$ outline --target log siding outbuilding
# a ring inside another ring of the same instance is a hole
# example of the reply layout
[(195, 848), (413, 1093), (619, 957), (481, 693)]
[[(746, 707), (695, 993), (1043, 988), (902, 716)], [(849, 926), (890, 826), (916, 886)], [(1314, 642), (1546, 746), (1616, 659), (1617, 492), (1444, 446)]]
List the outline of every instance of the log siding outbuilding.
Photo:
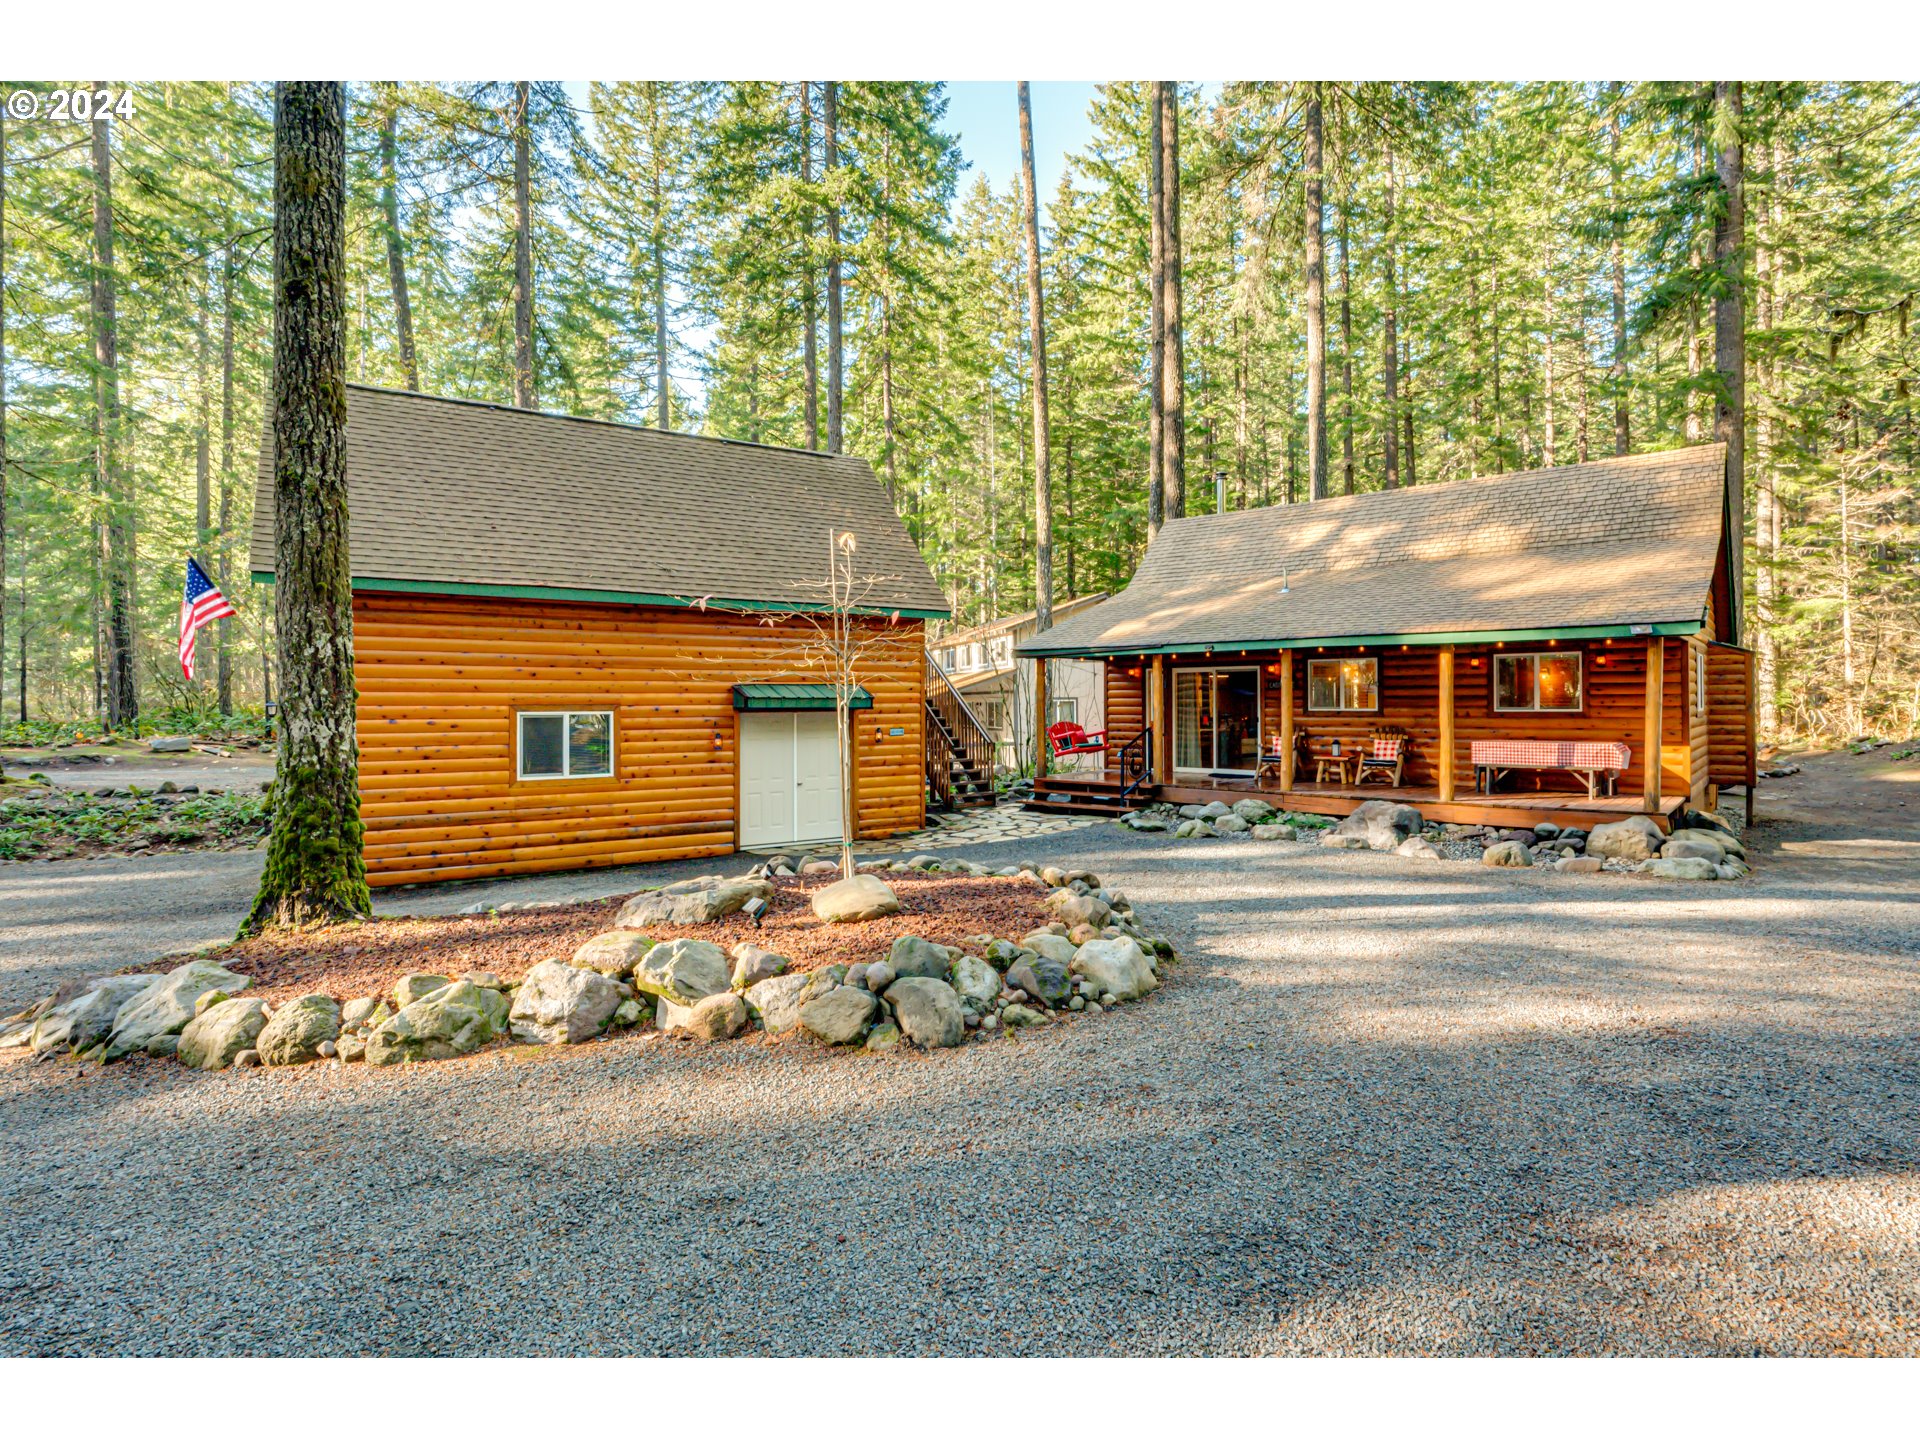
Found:
[[(777, 709), (784, 693), (797, 711), (817, 706), (820, 675), (803, 647), (824, 594), (829, 530), (854, 530), (861, 572), (875, 574), (859, 624), (876, 642), (859, 678), (867, 703), (852, 711), (855, 834), (873, 839), (924, 825), (924, 618), (945, 613), (941, 595), (867, 465), (856, 460), (678, 435), (355, 386), (349, 389), (348, 449), (360, 794), (369, 881), (378, 886), (727, 854), (740, 846), (742, 717)], [(610, 713), (611, 773), (522, 778), (522, 714)], [(252, 560), (256, 579), (272, 579), (271, 491), (263, 489)]]

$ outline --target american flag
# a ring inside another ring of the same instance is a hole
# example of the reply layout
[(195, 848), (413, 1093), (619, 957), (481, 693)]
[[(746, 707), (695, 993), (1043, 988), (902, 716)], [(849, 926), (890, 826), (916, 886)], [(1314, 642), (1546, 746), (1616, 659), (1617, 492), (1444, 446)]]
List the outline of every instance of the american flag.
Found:
[(194, 677), (195, 636), (199, 629), (215, 620), (236, 615), (236, 610), (207, 576), (195, 560), (189, 557), (186, 563), (184, 595), (180, 615), (179, 656), (185, 677), (191, 681)]

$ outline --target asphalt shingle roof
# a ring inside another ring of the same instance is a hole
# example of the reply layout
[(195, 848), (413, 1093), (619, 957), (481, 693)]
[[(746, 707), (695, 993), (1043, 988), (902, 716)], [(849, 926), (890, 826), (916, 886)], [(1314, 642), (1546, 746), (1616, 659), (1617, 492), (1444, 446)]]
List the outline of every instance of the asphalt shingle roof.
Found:
[[(856, 575), (881, 577), (862, 601), (868, 606), (945, 615), (946, 600), (866, 461), (856, 458), (735, 442), (358, 385), (348, 386), (349, 547), (354, 578), (483, 587), (534, 587), (621, 594), (816, 606), (824, 602), (830, 528), (857, 536)], [(274, 570), (271, 436), (263, 440), (251, 551), (255, 572)]]
[(1126, 590), (1018, 647), (1021, 654), (1108, 654), (1351, 637), (1701, 623), (1712, 584), (1723, 520), (1724, 445), (1708, 446), (1171, 521), (1160, 531)]

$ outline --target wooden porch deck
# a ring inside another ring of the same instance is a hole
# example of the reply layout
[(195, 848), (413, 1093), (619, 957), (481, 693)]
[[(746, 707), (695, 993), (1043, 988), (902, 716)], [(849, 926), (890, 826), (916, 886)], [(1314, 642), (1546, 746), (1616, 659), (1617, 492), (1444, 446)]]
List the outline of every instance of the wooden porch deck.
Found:
[[(1151, 799), (1178, 804), (1202, 804), (1257, 796), (1278, 809), (1343, 817), (1368, 800), (1390, 800), (1412, 805), (1427, 819), (1441, 823), (1527, 827), (1545, 820), (1563, 826), (1616, 822), (1632, 814), (1648, 814), (1664, 831), (1689, 799), (1686, 795), (1662, 795), (1658, 811), (1648, 810), (1640, 794), (1589, 797), (1583, 792), (1456, 793), (1454, 801), (1442, 803), (1434, 787), (1368, 785), (1364, 787), (1300, 784), (1289, 790), (1261, 786), (1252, 778), (1209, 778), (1197, 775), (1177, 775), (1171, 784), (1145, 786), (1139, 804)], [(1089, 800), (1101, 792), (1116, 792), (1120, 783), (1117, 771), (1086, 771), (1050, 778), (1045, 790), (1082, 793)]]

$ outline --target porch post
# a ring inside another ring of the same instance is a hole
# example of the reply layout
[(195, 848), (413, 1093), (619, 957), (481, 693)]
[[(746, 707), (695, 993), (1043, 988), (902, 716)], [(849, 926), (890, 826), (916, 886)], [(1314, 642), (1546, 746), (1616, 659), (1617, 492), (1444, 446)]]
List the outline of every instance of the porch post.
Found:
[(1148, 724), (1152, 732), (1149, 762), (1154, 782), (1160, 785), (1170, 784), (1172, 778), (1168, 758), (1171, 752), (1165, 689), (1165, 664), (1163, 656), (1154, 655), (1147, 671), (1147, 708)]
[(1036, 783), (1045, 778), (1048, 769), (1049, 749), (1046, 718), (1048, 709), (1048, 660), (1043, 656), (1034, 659), (1034, 738), (1035, 752), (1034, 775)]
[(1294, 677), (1293, 651), (1284, 649), (1279, 652), (1282, 666), (1280, 743), (1281, 747), (1281, 787), (1283, 791), (1291, 791), (1295, 784)]
[(1437, 760), (1438, 798), (1443, 804), (1455, 800), (1455, 652), (1453, 644), (1439, 646), (1438, 661), (1438, 755)]
[(1664, 671), (1664, 641), (1656, 635), (1648, 640), (1646, 656), (1643, 775), (1643, 800), (1645, 809), (1651, 814), (1660, 810), (1662, 758), (1661, 753)]

